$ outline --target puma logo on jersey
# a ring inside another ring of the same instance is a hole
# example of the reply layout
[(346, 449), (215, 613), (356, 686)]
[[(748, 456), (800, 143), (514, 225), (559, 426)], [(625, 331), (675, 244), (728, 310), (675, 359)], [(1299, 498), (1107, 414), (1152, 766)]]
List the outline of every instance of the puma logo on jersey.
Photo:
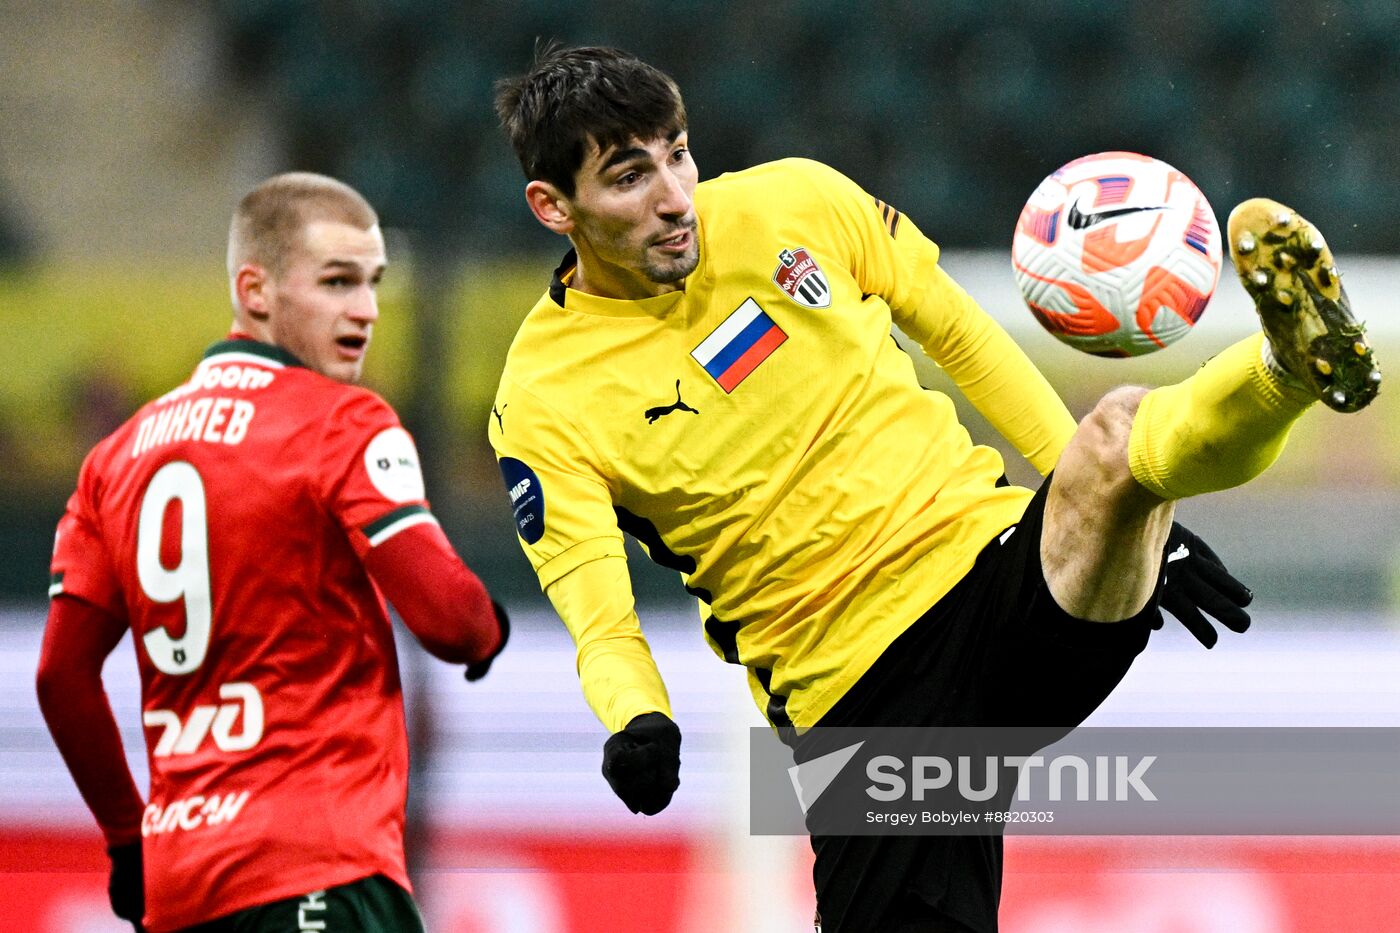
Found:
[(499, 412), (493, 404), (492, 412), (491, 412), (498, 422), (498, 428), (503, 434), (503, 414), (505, 409), (508, 408), (508, 404), (501, 406)]
[(677, 401), (671, 405), (650, 408), (645, 411), (644, 415), (648, 423), (654, 423), (664, 416), (677, 411), (684, 411), (699, 415), (699, 411), (683, 402), (681, 398), (680, 385), (681, 380), (677, 379), (676, 384)]
[(1182, 543), (1172, 552), (1166, 558), (1166, 563), (1169, 563), (1184, 559), (1191, 555), (1186, 543)]

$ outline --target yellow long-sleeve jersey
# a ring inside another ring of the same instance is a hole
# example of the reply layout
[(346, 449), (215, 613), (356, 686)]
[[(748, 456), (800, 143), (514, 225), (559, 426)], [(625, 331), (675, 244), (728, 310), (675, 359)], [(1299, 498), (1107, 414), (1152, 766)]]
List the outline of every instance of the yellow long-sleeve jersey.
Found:
[(1073, 432), (1075, 423), (1053, 390), (1005, 332), (937, 266), (938, 248), (906, 218), (830, 168), (806, 160), (786, 160), (719, 177), (696, 187), (700, 264), (677, 292), (637, 301), (609, 300), (569, 289), (569, 260), (523, 323), (509, 353), (488, 429), (513, 501), (521, 544), (578, 645), (580, 681), (595, 712), (614, 732), (642, 711), (668, 711), (665, 691), (638, 627), (624, 564), (623, 531), (636, 537), (656, 562), (681, 572), (687, 590), (700, 599), (705, 636), (722, 659), (747, 666), (753, 696), (774, 724), (810, 727), (863, 674), (888, 645), (964, 576), (987, 541), (1018, 519), (1032, 493), (996, 484), (1004, 465), (994, 449), (973, 444), (946, 395), (919, 387), (911, 361), (890, 336), (892, 322), (918, 341), (998, 430), (1045, 474)]

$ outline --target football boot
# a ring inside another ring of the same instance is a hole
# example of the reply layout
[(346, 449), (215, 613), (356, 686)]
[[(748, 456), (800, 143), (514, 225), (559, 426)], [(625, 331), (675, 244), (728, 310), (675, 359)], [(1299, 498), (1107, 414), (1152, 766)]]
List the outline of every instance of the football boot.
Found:
[(1256, 308), (1276, 364), (1331, 409), (1354, 413), (1369, 404), (1378, 394), (1382, 377), (1362, 322), (1356, 321), (1330, 249), (1316, 227), (1292, 209), (1266, 198), (1250, 198), (1234, 208), (1228, 220), (1228, 242), (1236, 270)]

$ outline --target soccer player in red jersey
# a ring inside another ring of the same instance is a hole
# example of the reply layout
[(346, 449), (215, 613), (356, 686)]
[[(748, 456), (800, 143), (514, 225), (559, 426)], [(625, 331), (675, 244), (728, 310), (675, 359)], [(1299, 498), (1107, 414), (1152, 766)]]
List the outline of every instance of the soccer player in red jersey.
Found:
[[(186, 382), (148, 404), (89, 453), (58, 530), (52, 566), (51, 605), (37, 677), (40, 704), (55, 741), (104, 834), (113, 865), (109, 889), (116, 914), (153, 933), (176, 930), (422, 930), (406, 873), (403, 842), (408, 757), (401, 689), (384, 593), (426, 650), (479, 678), (507, 641), (508, 621), (478, 578), (462, 563), (428, 509), (415, 445), (389, 405), (357, 382), (378, 313), (376, 291), (387, 260), (374, 209), (352, 188), (324, 176), (296, 173), (273, 177), (242, 199), (231, 225), (228, 264), (234, 307), (233, 332), (209, 349)], [(137, 650), (151, 779), (149, 801), (144, 804), (122, 755), (119, 734), (100, 679), (101, 665), (129, 627)]]

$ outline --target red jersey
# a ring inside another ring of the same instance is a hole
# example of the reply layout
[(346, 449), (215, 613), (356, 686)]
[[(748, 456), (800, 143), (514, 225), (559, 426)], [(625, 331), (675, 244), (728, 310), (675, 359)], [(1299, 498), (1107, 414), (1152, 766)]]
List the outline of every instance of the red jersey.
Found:
[(409, 760), (394, 642), (386, 607), (361, 562), (370, 549), (410, 525), (431, 520), (414, 444), (387, 403), (366, 389), (341, 384), (306, 369), (282, 349), (248, 340), (228, 340), (212, 346), (187, 383), (148, 404), (89, 454), (58, 530), (50, 594), (69, 593), (130, 621), (138, 657), (151, 784), (142, 822), (148, 929), (160, 932), (382, 872), (408, 890), (402, 841)]

